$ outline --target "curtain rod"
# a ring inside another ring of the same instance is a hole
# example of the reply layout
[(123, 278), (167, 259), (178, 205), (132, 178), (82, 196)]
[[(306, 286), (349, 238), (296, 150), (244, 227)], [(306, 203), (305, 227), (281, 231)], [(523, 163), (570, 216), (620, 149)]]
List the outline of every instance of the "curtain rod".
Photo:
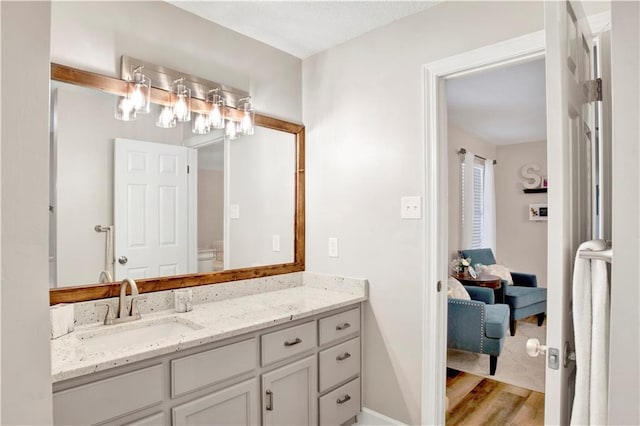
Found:
[[(460, 148), (460, 150), (456, 152), (459, 154), (466, 154), (467, 150), (464, 148)], [(484, 160), (488, 160), (484, 157), (480, 156), (476, 154), (474, 154), (475, 157)], [(493, 162), (494, 166), (495, 165), (497, 164), (497, 160), (494, 159)]]

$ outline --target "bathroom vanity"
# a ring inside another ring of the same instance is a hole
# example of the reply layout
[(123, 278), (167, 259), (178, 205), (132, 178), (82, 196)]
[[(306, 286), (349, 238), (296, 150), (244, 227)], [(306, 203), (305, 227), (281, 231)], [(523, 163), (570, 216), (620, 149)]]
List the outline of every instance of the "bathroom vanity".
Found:
[[(142, 319), (122, 326), (87, 325), (78, 327), (74, 333), (52, 341), (54, 424), (59, 425), (187, 425), (191, 424), (226, 425), (316, 425), (352, 424), (361, 408), (361, 303), (367, 299), (366, 281), (351, 280), (347, 285), (342, 278), (323, 278), (314, 274), (299, 273), (300, 282), (283, 289), (195, 304), (192, 312), (178, 314), (170, 310), (144, 314)], [(208, 286), (199, 290), (213, 292), (216, 286)]]

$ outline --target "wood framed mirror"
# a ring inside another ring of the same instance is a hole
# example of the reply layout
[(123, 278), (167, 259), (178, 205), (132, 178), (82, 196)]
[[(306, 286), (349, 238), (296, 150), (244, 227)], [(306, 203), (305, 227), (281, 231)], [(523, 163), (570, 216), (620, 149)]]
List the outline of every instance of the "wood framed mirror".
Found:
[[(279, 137), (291, 138), (291, 144), (295, 149), (290, 156), (282, 156), (291, 159), (290, 169), (285, 174), (291, 180), (285, 184), (290, 188), (292, 201), (290, 224), (285, 223), (284, 227), (291, 227), (283, 232), (292, 236), (290, 251), (290, 260), (268, 264), (269, 260), (280, 258), (264, 256), (259, 260), (248, 258), (239, 263), (225, 258), (225, 264), (230, 268), (212, 272), (197, 272), (192, 268), (189, 273), (167, 274), (163, 276), (136, 278), (140, 293), (144, 293), (277, 275), (301, 271), (305, 270), (305, 179), (304, 175), (305, 153), (305, 126), (256, 113), (255, 118), (256, 130), (268, 132), (275, 131)], [(50, 304), (79, 302), (118, 296), (122, 278), (115, 274), (113, 282), (98, 284), (98, 270), (93, 284), (88, 278), (86, 285), (81, 277), (79, 283), (67, 278), (61, 279), (64, 286), (58, 286), (57, 281), (52, 279), (56, 287), (50, 289)], [(114, 103), (116, 97), (126, 93), (126, 81), (62, 65), (51, 63), (51, 84), (63, 84), (96, 90), (113, 98)], [(74, 241), (76, 251), (83, 252), (82, 239), (76, 239), (68, 232), (52, 232), (52, 246), (57, 257), (60, 253), (56, 251), (57, 240), (67, 236), (66, 241)], [(167, 104), (168, 92), (152, 87), (151, 94), (152, 102), (159, 105)], [(275, 235), (260, 235), (262, 245), (268, 236), (271, 251), (280, 251), (280, 236)], [(192, 111), (205, 111), (206, 103), (198, 99), (192, 99)], [(241, 117), (235, 108), (226, 108), (227, 117), (238, 121)], [(245, 236), (245, 245), (237, 252), (249, 252), (254, 243)], [(84, 114), (91, 112), (84, 108), (75, 113), (78, 120), (82, 120)], [(86, 263), (84, 259), (72, 259), (78, 269)], [(197, 251), (191, 250), (191, 266), (196, 264)], [(60, 183), (53, 179), (52, 200), (56, 197), (55, 187)], [(55, 147), (55, 129), (52, 129), (52, 154)], [(113, 197), (110, 186), (104, 185), (109, 197)], [(52, 171), (57, 168), (55, 160), (52, 156)], [(57, 207), (53, 200), (50, 209), (53, 213)], [(75, 182), (82, 181), (83, 176), (75, 176)], [(59, 123), (54, 111), (52, 122)], [(109, 142), (111, 150), (115, 142), (112, 137)], [(84, 225), (83, 232), (88, 233), (92, 232)], [(80, 192), (76, 191), (74, 197), (81, 198)], [(114, 251), (113, 262), (119, 256)], [(92, 142), (85, 137), (85, 145)], [(269, 163), (269, 158), (263, 158), (264, 163)], [(72, 219), (77, 222), (81, 214)], [(262, 155), (270, 150), (263, 148)], [(83, 162), (74, 158), (75, 163)], [(228, 203), (223, 207), (229, 209)], [(52, 107), (56, 108), (56, 100)]]

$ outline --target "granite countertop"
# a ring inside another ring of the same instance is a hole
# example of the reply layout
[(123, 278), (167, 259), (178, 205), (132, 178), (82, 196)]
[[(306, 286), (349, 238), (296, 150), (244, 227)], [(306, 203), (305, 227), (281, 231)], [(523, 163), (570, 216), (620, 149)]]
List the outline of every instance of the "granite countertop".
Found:
[[(57, 382), (159, 356), (236, 336), (358, 303), (367, 299), (367, 280), (348, 279), (347, 286), (342, 278), (307, 273), (299, 284), (288, 288), (231, 298), (194, 305), (191, 312), (177, 313), (172, 309), (146, 313), (141, 304), (142, 319), (128, 323), (108, 326), (96, 323), (77, 326), (74, 332), (51, 341), (52, 363), (52, 382)], [(104, 333), (121, 328), (150, 326), (169, 321), (194, 325), (200, 328), (146, 343), (142, 341), (128, 345), (114, 345), (113, 349), (88, 350), (86, 342), (80, 338), (96, 333)]]

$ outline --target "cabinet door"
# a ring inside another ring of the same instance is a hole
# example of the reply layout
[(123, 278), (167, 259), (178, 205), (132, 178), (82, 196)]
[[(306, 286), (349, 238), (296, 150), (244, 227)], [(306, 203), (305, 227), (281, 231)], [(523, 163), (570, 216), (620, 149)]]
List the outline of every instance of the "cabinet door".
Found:
[(254, 378), (178, 406), (172, 409), (174, 426), (193, 425), (211, 426), (215, 425), (234, 426), (252, 426), (260, 423), (258, 405), (258, 380)]
[(263, 421), (264, 426), (290, 426), (317, 425), (317, 402), (315, 396), (316, 382), (317, 378), (316, 355), (309, 357), (262, 375)]

